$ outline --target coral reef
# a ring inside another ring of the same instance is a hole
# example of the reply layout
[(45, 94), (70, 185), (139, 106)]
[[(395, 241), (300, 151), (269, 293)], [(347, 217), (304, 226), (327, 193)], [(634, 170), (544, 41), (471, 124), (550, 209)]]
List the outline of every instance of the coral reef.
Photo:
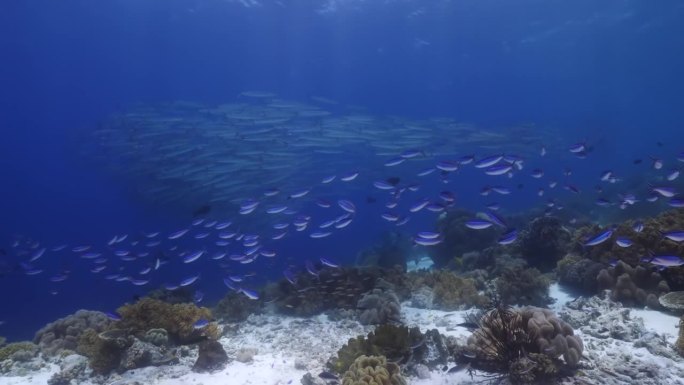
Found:
[(214, 340), (208, 340), (200, 343), (199, 346), (199, 352), (197, 360), (193, 366), (192, 370), (196, 372), (210, 372), (223, 369), (229, 360), (227, 354), (220, 343)]
[(601, 270), (604, 268), (604, 264), (573, 254), (569, 254), (557, 262), (557, 273), (560, 283), (583, 294), (591, 295), (598, 293), (598, 283), (596, 278)]
[(156, 329), (151, 329), (147, 331), (143, 337), (143, 341), (148, 342), (154, 345), (159, 346), (166, 346), (169, 341), (168, 336), (168, 332), (164, 329), (158, 328)]
[(453, 272), (445, 270), (438, 270), (426, 272), (414, 272), (407, 274), (407, 280), (414, 291), (418, 290), (422, 287), (427, 287), (432, 289), (433, 297), (433, 304), (435, 308), (450, 311), (457, 310), (474, 306), (482, 306), (489, 302), (487, 298), (479, 294), (474, 282), (472, 279), (461, 278)]
[(80, 310), (73, 314), (55, 321), (46, 325), (36, 333), (33, 341), (40, 346), (41, 352), (47, 356), (53, 356), (60, 354), (76, 351), (80, 336), (87, 330), (93, 330), (97, 333), (101, 332), (109, 328), (112, 323), (104, 313), (94, 311)]
[(384, 356), (368, 356), (362, 355), (355, 360), (345, 373), (342, 379), (342, 385), (407, 385), (406, 380), (402, 377), (399, 366), (393, 363), (388, 363)]
[[(360, 309), (359, 320), (361, 324), (368, 325), (374, 325), (388, 323), (396, 323), (400, 322), (400, 304), (398, 298), (391, 289), (391, 284), (386, 283), (384, 284), (376, 284), (376, 288), (364, 294), (357, 304), (357, 308)], [(385, 282), (381, 278), (379, 281)]]
[(449, 209), (446, 214), (441, 216), (437, 223), (437, 230), (442, 234), (444, 238), (443, 242), (431, 248), (431, 256), (437, 268), (446, 266), (457, 258), (468, 252), (485, 249), (495, 243), (498, 236), (498, 231), (493, 228), (482, 230), (471, 230), (464, 224), (475, 216), (473, 213), (464, 210), (456, 209)]
[(658, 301), (659, 296), (670, 291), (668, 284), (657, 272), (642, 266), (632, 267), (622, 261), (618, 261), (615, 265), (606, 269), (602, 269), (597, 276), (598, 287), (604, 290), (609, 288), (611, 299), (622, 303), (628, 306), (648, 306), (655, 309), (659, 309), (660, 305)]
[(122, 357), (126, 349), (132, 345), (132, 339), (125, 330), (113, 329), (98, 334), (94, 329), (87, 329), (80, 337), (77, 352), (89, 358), (89, 365), (94, 372), (98, 374), (106, 374), (119, 367)]
[(0, 347), (3, 347), (6, 343), (6, 338), (1, 336), (0, 337)]
[(684, 311), (684, 291), (678, 291), (674, 292), (670, 292), (661, 296), (658, 298), (659, 302), (663, 307), (673, 311), (680, 312)]
[(411, 239), (400, 233), (391, 231), (384, 234), (380, 240), (369, 248), (361, 251), (356, 258), (356, 266), (374, 266), (391, 269), (398, 265), (402, 271), (406, 272), (406, 262), (411, 256), (413, 249)]
[(173, 352), (162, 346), (159, 346), (133, 338), (134, 342), (123, 353), (119, 364), (118, 371), (123, 372), (129, 370), (150, 366), (159, 366), (174, 363), (178, 361), (178, 359)]
[(74, 381), (78, 382), (78, 377), (85, 372), (87, 361), (85, 357), (75, 354), (64, 357), (64, 360), (60, 363), (61, 370), (53, 375), (48, 381), (48, 385), (70, 385)]
[(212, 310), (213, 313), (217, 318), (227, 322), (240, 322), (246, 320), (249, 315), (259, 313), (262, 305), (260, 301), (255, 301), (248, 298), (242, 294), (235, 292), (230, 292), (222, 298)]
[(418, 328), (409, 328), (405, 326), (387, 325), (379, 325), (375, 330), (369, 333), (366, 337), (360, 336), (350, 339), (338, 352), (337, 357), (331, 359), (328, 364), (331, 370), (341, 374), (360, 356), (365, 355), (382, 355), (387, 357), (394, 362), (406, 362), (411, 355), (412, 351), (411, 347), (416, 345), (424, 340), (422, 334)]
[(169, 290), (165, 288), (159, 288), (148, 293), (146, 297), (166, 302), (171, 304), (190, 303), (194, 303), (194, 298), (195, 290), (189, 286), (180, 287), (173, 290)]
[(296, 274), (296, 284), (291, 283), (284, 279), (267, 286), (264, 291), (264, 298), (274, 298), (270, 306), (274, 307), (276, 311), (284, 314), (298, 316), (309, 316), (321, 313), (328, 310), (339, 309), (355, 309), (359, 300), (363, 294), (374, 288), (376, 279), (379, 275), (379, 269), (355, 268), (329, 268), (318, 266), (318, 278), (306, 272)]
[(10, 359), (18, 361), (25, 361), (35, 356), (38, 352), (39, 348), (37, 345), (27, 341), (23, 342), (17, 342), (8, 344), (0, 349), (0, 362), (5, 360)]
[(546, 306), (553, 302), (549, 295), (549, 290), (550, 280), (546, 277), (536, 268), (523, 268), (518, 267), (514, 268), (505, 269), (495, 282), (496, 291), (499, 299), (504, 303), (508, 305), (519, 305)]
[(517, 254), (523, 257), (527, 261), (530, 266), (538, 268), (543, 272), (548, 272), (556, 266), (556, 262), (564, 256), (569, 248), (572, 241), (572, 234), (570, 230), (564, 227), (560, 219), (555, 217), (548, 216), (544, 216), (533, 219), (526, 228), (520, 231), (515, 247)]
[(141, 338), (151, 329), (165, 329), (173, 343), (186, 344), (200, 341), (207, 338), (212, 339), (217, 339), (219, 335), (218, 325), (211, 323), (207, 326), (199, 330), (194, 328), (194, 324), (201, 319), (212, 320), (212, 315), (209, 309), (188, 303), (178, 304), (170, 304), (159, 300), (148, 298), (142, 298), (136, 303), (120, 307), (118, 311), (121, 316), (121, 320), (117, 322), (116, 327), (128, 330), (131, 335)]
[(514, 383), (523, 383), (546, 382), (562, 369), (575, 367), (581, 358), (583, 347), (581, 339), (574, 335), (572, 327), (555, 316), (550, 310), (531, 307), (516, 310), (509, 308), (500, 307), (491, 310), (482, 316), (478, 322), (479, 326), (468, 339), (468, 343), (464, 350), (460, 352), (458, 360), (469, 362), (472, 368), (498, 373), (509, 378)]
[[(601, 229), (596, 225), (588, 226), (578, 229), (575, 234), (575, 252), (597, 261), (606, 263), (614, 259), (620, 260), (632, 266), (638, 265), (643, 257), (648, 256), (650, 252), (656, 255), (673, 255), (684, 256), (684, 243), (677, 243), (664, 238), (661, 231), (677, 230), (684, 229), (684, 209), (674, 209), (662, 213), (657, 216), (643, 221), (643, 231), (636, 233), (633, 229), (635, 221), (631, 220), (622, 223), (615, 227), (613, 239), (592, 247), (581, 247), (586, 239), (599, 233)], [(684, 267), (672, 267), (663, 271), (662, 275), (673, 290), (684, 290)], [(632, 245), (626, 248), (618, 246), (614, 240), (619, 237), (624, 237), (632, 240)]]

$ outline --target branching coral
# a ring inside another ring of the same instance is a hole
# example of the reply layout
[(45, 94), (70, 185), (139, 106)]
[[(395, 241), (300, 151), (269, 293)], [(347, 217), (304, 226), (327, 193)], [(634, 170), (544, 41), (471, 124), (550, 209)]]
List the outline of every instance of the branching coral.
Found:
[(342, 385), (407, 385), (406, 381), (401, 374), (399, 366), (393, 363), (388, 363), (384, 356), (367, 356), (363, 355), (358, 357), (345, 373), (342, 379)]
[(188, 303), (180, 304), (170, 304), (162, 301), (149, 298), (143, 298), (136, 303), (124, 306), (118, 309), (122, 319), (116, 324), (117, 328), (129, 330), (131, 334), (142, 338), (147, 331), (151, 329), (161, 328), (167, 331), (171, 340), (180, 344), (185, 344), (199, 341), (207, 338), (216, 340), (220, 334), (216, 323), (211, 323), (207, 326), (198, 330), (194, 328), (194, 324), (201, 319), (212, 320), (211, 310)]
[(110, 327), (111, 322), (103, 312), (80, 310), (76, 313), (60, 319), (48, 324), (42, 328), (35, 334), (34, 343), (38, 344), (42, 353), (48, 356), (53, 356), (65, 352), (72, 352), (76, 351), (80, 336), (87, 330), (91, 329), (98, 333), (103, 331)]
[[(583, 346), (581, 339), (573, 334), (573, 329), (566, 323), (559, 319), (550, 310), (531, 307), (517, 310), (506, 308), (495, 308), (484, 315), (479, 321), (479, 328), (475, 330), (468, 340), (468, 345), (459, 359), (468, 361), (474, 368), (506, 375), (513, 381), (525, 381), (513, 383), (528, 383), (546, 379), (546, 375), (552, 375), (563, 368), (576, 366), (582, 354)], [(534, 381), (530, 381), (529, 375), (535, 375)]]
[(631, 306), (643, 306), (647, 305), (652, 308), (659, 309), (660, 305), (658, 301), (659, 296), (670, 291), (668, 285), (658, 273), (642, 266), (638, 266), (634, 268), (622, 261), (618, 261), (615, 266), (600, 271), (597, 277), (597, 282), (600, 289), (610, 289), (610, 295), (612, 300), (621, 302), (626, 305)]
[(449, 311), (456, 310), (473, 306), (483, 306), (488, 302), (487, 298), (479, 294), (474, 282), (472, 279), (461, 278), (451, 271), (441, 270), (426, 272), (412, 272), (407, 275), (409, 286), (416, 290), (424, 286), (433, 289), (433, 303), (436, 308)]

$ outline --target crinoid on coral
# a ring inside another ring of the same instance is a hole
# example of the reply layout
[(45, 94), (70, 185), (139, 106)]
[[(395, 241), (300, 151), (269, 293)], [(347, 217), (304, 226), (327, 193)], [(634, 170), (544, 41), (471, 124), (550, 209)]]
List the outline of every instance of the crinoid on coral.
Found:
[(384, 233), (380, 240), (367, 249), (361, 251), (356, 258), (356, 266), (374, 266), (391, 269), (399, 266), (402, 271), (406, 271), (406, 261), (414, 254), (411, 239), (404, 234), (392, 231)]
[(75, 313), (66, 317), (57, 320), (46, 325), (35, 334), (34, 343), (38, 344), (42, 353), (47, 356), (54, 356), (54, 355), (76, 351), (80, 336), (86, 331), (91, 329), (98, 333), (108, 329), (112, 323), (104, 313), (95, 311), (80, 310)]
[(522, 305), (545, 306), (551, 304), (553, 301), (549, 295), (550, 280), (535, 268), (525, 268), (518, 267), (512, 268), (504, 269), (501, 274), (495, 281), (496, 291), (499, 299), (504, 303), (510, 305)]
[(543, 272), (548, 272), (556, 266), (556, 262), (566, 254), (572, 240), (572, 234), (570, 230), (564, 227), (561, 221), (557, 217), (544, 216), (533, 219), (525, 229), (521, 230), (515, 247), (516, 253), (524, 258), (530, 266), (538, 268)]
[(618, 261), (616, 265), (600, 271), (596, 279), (600, 289), (606, 289), (610, 290), (610, 296), (612, 300), (620, 302), (628, 306), (648, 306), (655, 309), (659, 309), (660, 305), (658, 301), (659, 296), (670, 291), (668, 284), (657, 271), (642, 266), (632, 267), (622, 261)]
[(474, 306), (482, 306), (488, 303), (488, 299), (484, 296), (480, 295), (473, 280), (468, 278), (462, 278), (452, 271), (441, 270), (427, 272), (423, 271), (419, 272), (412, 272), (407, 275), (407, 279), (411, 288), (415, 291), (423, 287), (427, 287), (432, 289), (433, 297), (433, 304), (435, 308), (450, 311), (462, 309)]
[(388, 363), (386, 357), (382, 356), (370, 356), (362, 355), (357, 358), (350, 366), (342, 378), (342, 385), (406, 385), (407, 383), (401, 374), (399, 366), (393, 363)]
[(550, 383), (553, 376), (576, 366), (582, 354), (583, 346), (581, 339), (573, 334), (573, 329), (566, 323), (556, 317), (550, 310), (531, 307), (515, 310), (511, 308), (498, 307), (484, 314), (478, 322), (479, 326), (469, 338), (467, 347), (459, 353), (458, 360), (469, 362), (473, 368), (495, 373), (503, 377), (508, 376), (513, 383)]
[(437, 230), (443, 235), (444, 239), (441, 243), (431, 248), (431, 257), (435, 264), (435, 267), (442, 267), (446, 266), (454, 260), (454, 258), (459, 257), (468, 252), (485, 249), (495, 243), (499, 233), (496, 229), (492, 228), (481, 230), (472, 230), (465, 225), (467, 221), (471, 220), (475, 215), (474, 213), (458, 209), (449, 209), (446, 214), (441, 216), (437, 223)]
[(218, 326), (213, 322), (201, 329), (197, 329), (193, 326), (199, 319), (212, 320), (212, 314), (210, 310), (190, 303), (176, 304), (170, 304), (162, 301), (149, 298), (142, 298), (138, 302), (120, 307), (117, 312), (121, 315), (121, 320), (116, 323), (117, 328), (127, 330), (138, 338), (144, 338), (145, 333), (151, 329), (165, 329), (173, 342), (179, 344), (186, 344), (200, 341), (204, 339), (217, 339), (219, 334)]

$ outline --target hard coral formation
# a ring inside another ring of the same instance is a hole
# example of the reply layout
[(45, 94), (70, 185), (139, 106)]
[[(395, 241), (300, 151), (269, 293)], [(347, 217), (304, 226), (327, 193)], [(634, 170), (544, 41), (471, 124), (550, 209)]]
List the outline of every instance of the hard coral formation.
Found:
[(499, 298), (503, 303), (510, 305), (524, 305), (545, 306), (549, 304), (553, 301), (549, 295), (549, 290), (550, 280), (535, 268), (519, 268), (506, 269), (495, 281), (496, 291)]
[[(597, 234), (602, 230), (596, 226), (589, 226), (578, 229), (575, 235), (576, 241), (576, 252), (596, 261), (607, 262), (614, 259), (623, 261), (630, 265), (634, 266), (640, 263), (642, 258), (652, 253), (656, 255), (671, 255), (684, 256), (684, 243), (677, 243), (664, 238), (661, 232), (684, 229), (684, 209), (676, 209), (664, 212), (657, 216), (643, 221), (643, 231), (636, 233), (633, 229), (635, 221), (627, 221), (617, 226), (614, 231), (613, 239), (589, 248), (580, 246), (589, 238)], [(673, 267), (665, 270), (662, 274), (672, 288), (676, 290), (684, 290), (684, 267)], [(614, 240), (619, 237), (624, 237), (632, 240), (632, 245), (626, 248), (618, 246)]]
[(305, 272), (296, 275), (296, 284), (291, 283), (284, 279), (274, 284), (267, 286), (265, 290), (265, 298), (275, 298), (272, 304), (279, 313), (298, 316), (309, 316), (319, 314), (327, 310), (340, 309), (355, 309), (357, 304), (363, 293), (373, 289), (379, 270), (375, 269), (345, 268), (331, 268), (321, 267), (317, 278)]
[(527, 228), (521, 231), (516, 245), (517, 253), (526, 259), (529, 265), (538, 268), (544, 272), (551, 270), (556, 266), (556, 262), (565, 255), (572, 241), (572, 233), (568, 229), (564, 227), (559, 218), (547, 216), (536, 218), (530, 222)]
[(393, 363), (388, 363), (384, 356), (368, 356), (362, 355), (355, 360), (345, 373), (342, 379), (342, 385), (406, 385), (406, 381), (401, 374), (399, 366)]
[(359, 320), (361, 324), (368, 325), (374, 325), (388, 323), (396, 323), (400, 322), (400, 304), (398, 298), (390, 288), (384, 288), (376, 287), (376, 288), (364, 294), (357, 304), (357, 308), (360, 309)]
[(162, 301), (149, 298), (142, 298), (136, 303), (123, 306), (118, 309), (121, 319), (116, 326), (121, 329), (127, 329), (133, 335), (142, 338), (148, 330), (158, 328), (165, 329), (173, 342), (180, 344), (186, 344), (200, 341), (207, 338), (212, 339), (217, 339), (219, 335), (218, 325), (211, 323), (207, 326), (199, 330), (194, 328), (194, 324), (200, 319), (211, 320), (213, 315), (210, 310), (190, 303), (176, 304), (170, 304)]
[(596, 278), (600, 271), (604, 268), (604, 264), (573, 254), (569, 254), (557, 262), (557, 273), (560, 283), (583, 294), (587, 294), (591, 295), (598, 293), (598, 284)]
[(668, 284), (657, 272), (642, 266), (633, 267), (622, 261), (618, 261), (616, 265), (600, 271), (597, 277), (598, 287), (604, 290), (609, 288), (611, 299), (622, 303), (628, 306), (647, 306), (657, 309), (661, 307), (658, 301), (659, 296), (670, 291)]
[(541, 381), (548, 381), (548, 376), (554, 375), (562, 369), (575, 367), (581, 358), (583, 347), (581, 339), (574, 335), (572, 327), (555, 316), (550, 310), (531, 307), (521, 309), (495, 308), (485, 314), (479, 321), (479, 326), (468, 339), (468, 344), (459, 359), (468, 361), (473, 368), (507, 375), (513, 383), (537, 383)]
[(129, 336), (126, 331), (118, 329), (112, 329), (102, 333), (98, 333), (93, 329), (89, 329), (80, 336), (77, 352), (89, 358), (89, 365), (94, 372), (98, 374), (106, 374), (119, 367), (121, 358), (125, 351), (132, 343), (132, 337)]
[(444, 241), (433, 247), (431, 257), (434, 262), (436, 267), (443, 267), (449, 264), (455, 257), (459, 257), (468, 252), (485, 249), (496, 241), (498, 232), (493, 228), (482, 230), (471, 230), (464, 224), (475, 216), (473, 213), (464, 210), (456, 209), (450, 209), (445, 215), (441, 216), (437, 223), (437, 229), (444, 237)]
[(474, 281), (471, 279), (460, 277), (453, 272), (445, 270), (438, 270), (427, 272), (413, 272), (408, 274), (407, 278), (409, 285), (414, 290), (418, 290), (422, 287), (427, 287), (432, 289), (434, 307), (444, 310), (450, 311), (475, 306), (482, 306), (489, 302), (487, 298), (479, 294)]
[(77, 347), (80, 336), (87, 330), (93, 330), (97, 333), (101, 332), (110, 327), (111, 322), (105, 314), (100, 312), (94, 311), (80, 310), (73, 314), (50, 323), (43, 327), (35, 334), (34, 343), (38, 344), (42, 353), (47, 356), (53, 356), (67, 352), (75, 352)]
[(659, 297), (659, 303), (664, 307), (670, 310), (680, 312), (684, 311), (684, 291), (677, 291), (675, 292), (670, 292)]
[(24, 361), (33, 357), (37, 354), (38, 350), (38, 346), (30, 342), (27, 341), (23, 342), (19, 342), (11, 343), (1, 348), (0, 349), (0, 362), (9, 359), (20, 361)]
[(209, 341), (204, 341), (199, 344), (199, 352), (197, 360), (194, 365), (192, 370), (196, 372), (209, 372), (223, 369), (229, 360), (227, 354), (220, 343), (218, 341), (208, 340)]
[(423, 335), (417, 327), (409, 329), (407, 326), (385, 325), (381, 325), (366, 336), (360, 336), (350, 339), (338, 352), (337, 357), (331, 359), (328, 365), (332, 370), (338, 373), (344, 373), (347, 368), (360, 356), (365, 355), (382, 355), (387, 357), (394, 362), (404, 362), (409, 359), (412, 353), (411, 347), (423, 341)]

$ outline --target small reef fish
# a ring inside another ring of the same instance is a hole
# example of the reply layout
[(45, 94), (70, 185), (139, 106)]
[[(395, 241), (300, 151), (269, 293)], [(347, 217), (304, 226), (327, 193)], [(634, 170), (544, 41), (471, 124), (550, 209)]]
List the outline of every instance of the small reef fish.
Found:
[(583, 246), (595, 246), (600, 244), (611, 238), (613, 234), (613, 229), (608, 229), (585, 242)]

